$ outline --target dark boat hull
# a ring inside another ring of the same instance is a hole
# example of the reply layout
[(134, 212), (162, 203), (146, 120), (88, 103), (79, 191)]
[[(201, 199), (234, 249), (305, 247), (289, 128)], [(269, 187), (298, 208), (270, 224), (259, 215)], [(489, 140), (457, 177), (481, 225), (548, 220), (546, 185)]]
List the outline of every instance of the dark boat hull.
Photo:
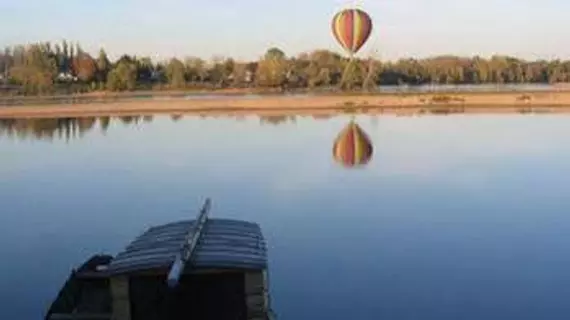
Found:
[(78, 270), (73, 270), (46, 314), (45, 320), (68, 319), (111, 319), (111, 298), (109, 288), (109, 278), (102, 273), (97, 271), (98, 266), (107, 266), (113, 257), (105, 255), (95, 255), (88, 259)]

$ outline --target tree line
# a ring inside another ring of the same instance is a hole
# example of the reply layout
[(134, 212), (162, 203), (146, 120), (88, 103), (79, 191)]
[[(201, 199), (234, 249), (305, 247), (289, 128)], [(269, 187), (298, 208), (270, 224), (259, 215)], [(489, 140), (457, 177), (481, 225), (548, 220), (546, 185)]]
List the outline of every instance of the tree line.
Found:
[(154, 61), (150, 58), (124, 54), (113, 62), (102, 48), (95, 57), (83, 50), (79, 44), (64, 41), (56, 44), (47, 42), (7, 47), (0, 55), (0, 88), (13, 94), (30, 94), (73, 93), (97, 91), (169, 90), (239, 88), (282, 90), (312, 90), (338, 88), (343, 89), (373, 90), (379, 85), (466, 84), (541, 83), (551, 83), (570, 82), (570, 61), (552, 60), (529, 61), (513, 57), (496, 55), (488, 58), (478, 57), (440, 56), (422, 59), (407, 58), (394, 61), (382, 61), (372, 58), (363, 58), (350, 61), (344, 56), (328, 50), (317, 50), (289, 58), (280, 48), (270, 48), (256, 61), (238, 61), (232, 58), (214, 58), (208, 61), (196, 57), (174, 58), (167, 61)]

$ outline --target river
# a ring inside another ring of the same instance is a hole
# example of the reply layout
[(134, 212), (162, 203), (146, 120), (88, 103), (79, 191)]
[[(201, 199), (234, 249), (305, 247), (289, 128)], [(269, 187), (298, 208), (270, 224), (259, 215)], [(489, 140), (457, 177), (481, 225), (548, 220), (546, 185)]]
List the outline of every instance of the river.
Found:
[(567, 195), (570, 188), (570, 128), (567, 115), (458, 115), (448, 115), (355, 117), (356, 121), (372, 139), (374, 151), (371, 161), (363, 168), (345, 168), (334, 161), (331, 150), (335, 137), (352, 118), (345, 116), (323, 119), (305, 117), (269, 118), (136, 117), (88, 119), (0, 120), (0, 253), (0, 302), (4, 319), (40, 319), (75, 265), (97, 252), (116, 253), (149, 226), (194, 217), (205, 196), (213, 199), (211, 217), (247, 219), (259, 223), (269, 244), (271, 304), (279, 319), (416, 319), (439, 320), (570, 319), (570, 266), (570, 202)]

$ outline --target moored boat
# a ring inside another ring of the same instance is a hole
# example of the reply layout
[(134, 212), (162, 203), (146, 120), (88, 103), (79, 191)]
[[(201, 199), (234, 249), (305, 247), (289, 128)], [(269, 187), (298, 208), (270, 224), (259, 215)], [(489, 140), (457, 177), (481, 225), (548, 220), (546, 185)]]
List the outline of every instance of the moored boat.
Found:
[(259, 225), (246, 221), (208, 218), (210, 203), (208, 199), (196, 220), (180, 221), (152, 227), (136, 238), (114, 257), (107, 255), (94, 255), (71, 274), (46, 314), (46, 320), (67, 319), (151, 320), (158, 319), (271, 319), (267, 269), (267, 247)]

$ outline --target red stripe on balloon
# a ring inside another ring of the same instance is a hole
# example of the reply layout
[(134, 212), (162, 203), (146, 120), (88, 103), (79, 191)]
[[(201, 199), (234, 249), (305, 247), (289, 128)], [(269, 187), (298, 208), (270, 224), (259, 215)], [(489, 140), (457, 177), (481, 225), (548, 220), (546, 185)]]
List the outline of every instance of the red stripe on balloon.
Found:
[(342, 15), (344, 16), (343, 27), (344, 41), (346, 47), (352, 52), (353, 52), (353, 47), (352, 49), (354, 38), (354, 26), (355, 18), (354, 11), (352, 10), (348, 10)]

